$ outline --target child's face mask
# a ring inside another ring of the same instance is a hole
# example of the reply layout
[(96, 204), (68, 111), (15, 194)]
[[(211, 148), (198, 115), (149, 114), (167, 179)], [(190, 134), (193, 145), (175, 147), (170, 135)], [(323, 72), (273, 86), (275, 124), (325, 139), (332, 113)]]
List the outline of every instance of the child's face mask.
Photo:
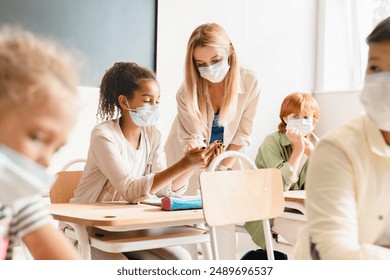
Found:
[(372, 120), (378, 129), (390, 132), (390, 72), (380, 72), (382, 73), (367, 75), (365, 79), (364, 87), (360, 95), (360, 100), (363, 107), (367, 114)]
[(130, 107), (126, 99), (127, 106), (128, 104), (129, 109), (127, 109), (132, 120), (137, 126), (150, 126), (155, 125), (158, 119), (159, 115), (159, 105), (146, 106), (142, 107), (138, 107), (134, 109), (130, 109)]
[(34, 195), (41, 194), (44, 190), (48, 190), (52, 185), (56, 179), (55, 175), (49, 173), (45, 168), (21, 154), (1, 144), (0, 149), (0, 202), (4, 205), (14, 207), (17, 203)]
[(301, 132), (303, 136), (305, 136), (311, 132), (314, 128), (313, 123), (313, 119), (309, 118), (303, 118), (301, 119), (292, 119), (288, 120), (286, 128), (294, 128)]

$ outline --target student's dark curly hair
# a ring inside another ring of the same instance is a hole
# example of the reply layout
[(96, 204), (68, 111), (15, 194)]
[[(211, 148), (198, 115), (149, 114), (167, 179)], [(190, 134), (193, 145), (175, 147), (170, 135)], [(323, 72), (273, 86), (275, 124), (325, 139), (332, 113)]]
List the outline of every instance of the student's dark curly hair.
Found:
[(129, 62), (117, 62), (104, 74), (100, 87), (100, 92), (99, 105), (97, 113), (97, 118), (103, 121), (116, 118), (120, 116), (121, 108), (118, 101), (118, 97), (122, 95), (126, 96), (130, 101), (134, 98), (134, 94), (141, 86), (145, 80), (151, 80), (157, 82), (156, 78), (154, 73), (146, 68), (140, 66), (135, 63)]

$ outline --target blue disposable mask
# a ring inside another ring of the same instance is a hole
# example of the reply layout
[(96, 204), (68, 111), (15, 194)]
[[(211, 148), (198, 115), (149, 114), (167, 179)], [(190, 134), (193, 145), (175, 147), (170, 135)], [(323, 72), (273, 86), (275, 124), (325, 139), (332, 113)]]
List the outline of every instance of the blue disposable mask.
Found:
[(4, 205), (12, 207), (17, 203), (34, 195), (41, 194), (45, 191), (49, 190), (55, 181), (56, 179), (56, 175), (48, 173), (47, 169), (21, 154), (3, 145), (0, 145), (0, 202)]
[[(133, 122), (138, 126), (150, 126), (155, 125), (158, 119), (159, 115), (159, 105), (152, 105), (154, 106), (150, 106), (138, 107), (134, 109), (127, 109)], [(128, 103), (126, 104), (130, 107)]]
[(304, 119), (292, 119), (287, 122), (287, 124), (286, 128), (294, 128), (301, 132), (303, 136), (305, 136), (311, 132), (314, 129), (313, 124), (313, 120), (309, 118), (308, 119), (302, 118)]

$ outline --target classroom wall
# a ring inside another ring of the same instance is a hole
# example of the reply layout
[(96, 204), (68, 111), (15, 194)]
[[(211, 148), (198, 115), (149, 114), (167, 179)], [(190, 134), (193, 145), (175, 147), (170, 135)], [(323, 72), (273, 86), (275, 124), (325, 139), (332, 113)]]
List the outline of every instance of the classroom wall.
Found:
[[(278, 115), (281, 102), (286, 95), (294, 91), (301, 91), (312, 92), (314, 87), (315, 67), (315, 26), (316, 8), (315, 1), (309, 0), (301, 0), (297, 1), (283, 0), (278, 1), (268, 0), (257, 1), (253, 0), (201, 0), (193, 1), (171, 0), (163, 0), (158, 2), (157, 47), (157, 77), (161, 86), (161, 114), (157, 125), (162, 133), (162, 140), (164, 144), (177, 111), (175, 95), (183, 79), (184, 60), (187, 41), (194, 28), (205, 22), (217, 22), (225, 28), (231, 38), (237, 52), (240, 63), (245, 66), (257, 71), (262, 87), (260, 101), (254, 125), (253, 144), (244, 151), (248, 156), (254, 159), (260, 144), (266, 135), (276, 130), (279, 120)], [(98, 88), (79, 87), (81, 110), (76, 127), (69, 138), (69, 143), (56, 155), (50, 168), (54, 172), (62, 168), (69, 160), (87, 157), (91, 130), (96, 123), (96, 113), (98, 102)]]
[(133, 60), (153, 69), (155, 65), (155, 34), (156, 0), (112, 0), (108, 1), (84, 0), (13, 0), (0, 0), (0, 26), (6, 24), (17, 25), (44, 36), (55, 39), (68, 49), (73, 50), (79, 54), (77, 59), (81, 69), (80, 74), (80, 86), (99, 86), (101, 77), (107, 69), (116, 61)]
[(201, 0), (193, 1), (171, 0), (159, 1), (158, 8), (157, 67), (157, 74), (161, 87), (161, 116), (157, 126), (161, 129), (164, 141), (169, 133), (171, 124), (177, 112), (175, 95), (182, 81), (185, 55), (187, 41), (191, 33), (198, 25), (208, 22), (216, 22), (223, 26), (230, 36), (238, 55), (241, 64), (257, 71), (262, 87), (261, 96), (253, 131), (253, 144), (244, 152), (250, 157), (254, 159), (260, 144), (266, 135), (276, 130), (279, 120), (278, 116), (281, 102), (285, 96), (294, 91), (300, 91), (313, 92), (315, 72), (315, 51), (316, 1), (308, 0), (300, 0), (296, 1), (284, 0), (275, 1), (271, 0), (238, 0)]
[[(215, 0), (211, 1), (199, 0), (195, 2), (176, 0), (160, 0), (158, 7), (157, 66), (157, 77), (161, 86), (161, 114), (157, 125), (162, 133), (162, 139), (164, 143), (168, 135), (174, 118), (177, 112), (175, 95), (183, 79), (184, 60), (187, 41), (194, 28), (205, 22), (216, 22), (223, 26), (229, 34), (237, 52), (240, 63), (258, 72), (262, 87), (260, 102), (255, 120), (252, 145), (245, 150), (246, 155), (254, 159), (259, 146), (266, 135), (276, 130), (279, 120), (278, 115), (281, 102), (286, 95), (294, 91), (300, 91), (313, 93), (315, 80), (316, 42), (316, 21), (317, 11), (316, 1), (308, 0), (282, 0), (278, 1), (268, 0), (257, 1), (253, 0)], [(87, 157), (91, 130), (96, 123), (96, 113), (98, 102), (98, 88), (79, 87), (80, 101), (82, 105), (78, 123), (71, 135), (68, 143), (55, 158), (50, 168), (55, 172), (71, 159)], [(357, 116), (361, 111), (358, 99), (358, 92), (323, 92), (314, 94), (321, 108), (321, 117), (316, 132), (320, 137), (335, 126)]]
[(322, 136), (336, 127), (345, 123), (357, 117), (364, 112), (360, 102), (359, 97), (360, 91), (356, 90), (354, 91), (348, 91), (328, 92), (314, 93), (314, 96), (318, 103), (321, 110), (320, 118), (318, 124), (316, 128), (316, 135), (321, 138)]
[[(79, 112), (76, 124), (68, 138), (68, 143), (63, 147), (59, 151), (54, 157), (49, 167), (49, 171), (54, 173), (62, 169), (63, 166), (72, 160), (79, 159), (87, 159), (90, 140), (90, 133), (97, 122), (96, 115), (98, 106), (99, 94), (99, 88), (95, 87), (78, 87), (79, 108)], [(72, 169), (83, 169), (83, 164), (79, 164), (72, 166)]]

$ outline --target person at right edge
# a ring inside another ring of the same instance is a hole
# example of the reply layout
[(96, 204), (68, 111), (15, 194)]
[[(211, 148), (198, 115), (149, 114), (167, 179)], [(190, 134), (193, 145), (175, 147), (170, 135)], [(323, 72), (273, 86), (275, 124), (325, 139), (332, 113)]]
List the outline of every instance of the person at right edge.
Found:
[(298, 234), (298, 239), (295, 247), (294, 259), (313, 259), (332, 260), (345, 259), (349, 260), (358, 259), (390, 259), (390, 108), (390, 16), (378, 24), (366, 40), (369, 46), (368, 61), (364, 86), (360, 96), (361, 103), (366, 113), (348, 123), (337, 128), (323, 137), (314, 150), (308, 170), (305, 188), (307, 192), (306, 204), (307, 216), (307, 223)]

